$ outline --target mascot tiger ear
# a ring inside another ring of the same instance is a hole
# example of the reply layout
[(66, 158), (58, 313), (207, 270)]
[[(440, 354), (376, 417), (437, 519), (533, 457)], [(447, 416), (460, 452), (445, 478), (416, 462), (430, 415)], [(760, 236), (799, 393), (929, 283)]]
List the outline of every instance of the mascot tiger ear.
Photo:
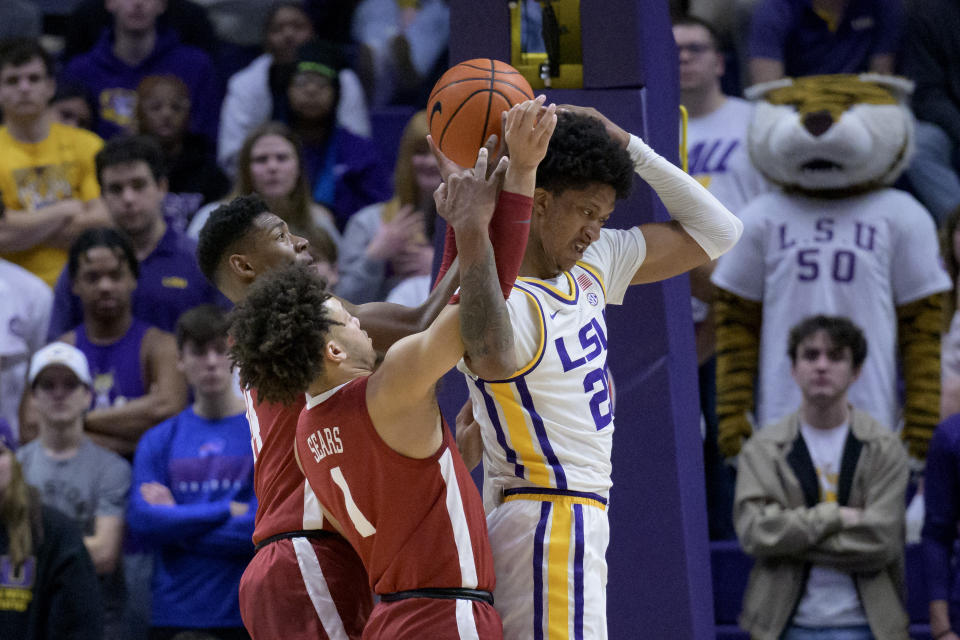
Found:
[[(735, 455), (747, 431), (745, 416), (754, 417), (758, 427), (781, 419), (800, 406), (800, 394), (790, 376), (790, 361), (786, 353), (789, 329), (806, 317), (817, 314), (847, 316), (863, 330), (869, 346), (861, 377), (848, 392), (852, 404), (894, 430), (903, 416), (903, 436), (915, 461), (924, 459), (928, 442), (939, 419), (940, 372), (939, 357), (942, 293), (952, 286), (940, 263), (935, 224), (929, 213), (910, 194), (892, 187), (910, 162), (914, 143), (914, 120), (908, 105), (914, 83), (904, 78), (868, 73), (786, 78), (750, 87), (745, 94), (757, 103), (746, 141), (755, 168), (780, 189), (755, 197), (739, 213), (745, 228), (741, 241), (718, 262), (712, 281), (721, 291), (717, 307), (717, 400), (720, 441), (725, 455)], [(906, 387), (902, 405), (898, 402), (897, 371), (898, 361)]]

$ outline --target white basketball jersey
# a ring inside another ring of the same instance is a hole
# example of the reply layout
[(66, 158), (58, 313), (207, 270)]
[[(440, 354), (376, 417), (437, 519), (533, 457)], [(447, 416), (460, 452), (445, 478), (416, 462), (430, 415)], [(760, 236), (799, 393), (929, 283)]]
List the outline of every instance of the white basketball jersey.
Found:
[(789, 329), (809, 315), (821, 314), (847, 316), (864, 331), (869, 351), (859, 379), (849, 388), (850, 403), (893, 429), (898, 423), (896, 307), (948, 289), (952, 286), (940, 263), (936, 232), (930, 215), (910, 194), (892, 189), (883, 189), (858, 196), (834, 200), (785, 195), (778, 191), (759, 196), (741, 213), (745, 231), (737, 246), (720, 258), (712, 279), (716, 285), (746, 299), (763, 303), (758, 394), (756, 398), (757, 421), (761, 426), (782, 418), (800, 405), (801, 393), (791, 377), (787, 349)]
[(620, 304), (631, 278), (645, 257), (645, 244), (639, 228), (627, 230), (603, 230), (601, 237), (586, 250), (582, 262), (550, 281), (520, 277), (508, 300), (520, 368), (509, 380), (487, 381), (477, 378), (464, 368), (476, 418), (480, 425), (484, 444), (485, 498), (488, 510), (497, 504), (503, 488), (537, 487), (593, 493), (606, 497), (610, 486), (613, 407), (606, 364), (608, 344), (604, 310), (606, 304)]

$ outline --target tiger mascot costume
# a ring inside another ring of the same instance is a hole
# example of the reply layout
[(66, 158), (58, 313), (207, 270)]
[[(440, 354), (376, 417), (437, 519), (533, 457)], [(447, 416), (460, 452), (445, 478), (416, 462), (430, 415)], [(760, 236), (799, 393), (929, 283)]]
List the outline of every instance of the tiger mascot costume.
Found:
[[(788, 78), (751, 87), (746, 94), (758, 102), (748, 133), (748, 148), (754, 165), (780, 189), (756, 197), (740, 213), (745, 232), (737, 246), (719, 260), (712, 279), (716, 287), (718, 444), (724, 457), (735, 457), (755, 426), (767, 424), (799, 408), (802, 396), (791, 376), (787, 349), (789, 329), (807, 316), (818, 314), (847, 316), (864, 331), (869, 350), (859, 378), (848, 391), (851, 403), (894, 429), (903, 424), (902, 434), (914, 461), (922, 461), (939, 416), (942, 293), (952, 286), (941, 266), (935, 225), (929, 213), (909, 194), (889, 187), (908, 165), (913, 145), (913, 118), (906, 104), (913, 84), (903, 78), (873, 74)], [(901, 377), (906, 382), (903, 395), (898, 388)]]

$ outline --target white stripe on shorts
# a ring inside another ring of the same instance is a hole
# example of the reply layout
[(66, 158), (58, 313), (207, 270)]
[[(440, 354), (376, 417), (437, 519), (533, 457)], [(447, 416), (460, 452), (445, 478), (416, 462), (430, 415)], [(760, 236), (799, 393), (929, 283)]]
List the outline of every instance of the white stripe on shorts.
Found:
[(302, 537), (293, 537), (292, 541), (298, 563), (304, 583), (316, 613), (328, 637), (332, 640), (349, 640), (338, 611), (330, 593), (324, 575), (317, 559), (315, 550), (309, 539)]
[(441, 456), (439, 462), (441, 473), (446, 485), (446, 505), (453, 531), (455, 544), (458, 554), (461, 573), (461, 588), (477, 588), (478, 580), (469, 526), (467, 521), (451, 452), (448, 447)]
[(479, 640), (479, 637), (476, 622), (473, 613), (473, 601), (464, 599), (459, 599), (455, 601), (456, 603), (456, 617), (459, 637), (463, 640)]

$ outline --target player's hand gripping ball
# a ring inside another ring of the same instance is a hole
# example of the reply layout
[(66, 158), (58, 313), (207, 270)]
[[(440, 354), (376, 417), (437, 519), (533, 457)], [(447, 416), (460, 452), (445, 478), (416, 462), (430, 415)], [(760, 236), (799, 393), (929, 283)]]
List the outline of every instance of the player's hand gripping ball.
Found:
[(533, 91), (526, 79), (509, 64), (494, 59), (472, 59), (456, 65), (443, 74), (434, 86), (427, 102), (428, 124), (431, 137), (446, 157), (465, 168), (474, 166), (479, 151), (491, 134), (498, 135), (498, 149), (502, 140), (501, 114), (516, 104), (534, 98)]

